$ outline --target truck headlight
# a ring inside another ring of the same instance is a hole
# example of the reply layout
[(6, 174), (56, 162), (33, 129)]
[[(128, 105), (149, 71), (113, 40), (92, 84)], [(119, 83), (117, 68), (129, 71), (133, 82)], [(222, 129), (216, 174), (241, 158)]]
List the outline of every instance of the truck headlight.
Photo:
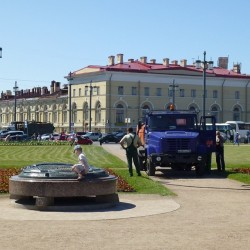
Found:
[(161, 157), (159, 155), (157, 158), (156, 156), (156, 161), (160, 162), (161, 161)]

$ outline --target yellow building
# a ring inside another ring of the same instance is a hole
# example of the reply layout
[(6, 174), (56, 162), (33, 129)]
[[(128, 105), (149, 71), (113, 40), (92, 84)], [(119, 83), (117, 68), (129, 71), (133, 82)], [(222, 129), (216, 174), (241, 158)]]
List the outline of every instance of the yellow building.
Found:
[[(71, 87), (72, 119), (72, 124), (76, 130), (83, 127), (85, 130), (89, 130), (89, 123), (91, 130), (99, 130), (103, 132), (109, 132), (115, 130), (124, 130), (129, 126), (135, 127), (140, 119), (142, 119), (146, 110), (158, 110), (167, 109), (173, 102), (177, 109), (188, 110), (195, 110), (203, 114), (216, 116), (217, 122), (223, 122), (229, 120), (237, 120), (250, 121), (249, 111), (250, 107), (248, 97), (249, 89), (250, 75), (241, 74), (240, 69), (240, 64), (234, 65), (232, 70), (228, 70), (228, 58), (222, 56), (218, 60), (218, 66), (215, 67), (211, 62), (207, 62), (206, 75), (204, 78), (204, 70), (198, 59), (195, 63), (188, 65), (185, 59), (179, 62), (175, 60), (170, 63), (168, 58), (164, 58), (159, 64), (153, 59), (148, 62), (146, 57), (142, 57), (138, 60), (130, 59), (125, 63), (123, 59), (123, 54), (118, 54), (116, 62), (114, 56), (110, 56), (108, 60), (108, 65), (104, 66), (89, 66), (71, 73), (66, 77)], [(205, 101), (205, 112), (203, 109)]]

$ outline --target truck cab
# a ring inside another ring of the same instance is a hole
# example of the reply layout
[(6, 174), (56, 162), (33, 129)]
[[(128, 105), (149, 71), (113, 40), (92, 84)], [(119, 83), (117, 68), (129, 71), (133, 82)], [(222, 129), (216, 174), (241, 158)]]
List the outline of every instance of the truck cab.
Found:
[[(194, 167), (197, 175), (201, 176), (202, 175), (211, 168), (211, 153), (215, 151), (215, 139), (216, 135), (215, 122), (215, 118), (212, 116), (201, 117), (200, 121), (198, 121), (197, 112), (187, 111), (165, 110), (163, 111), (149, 111), (145, 117), (144, 128), (144, 133), (140, 133), (139, 135), (144, 144), (144, 148), (139, 148), (138, 152), (141, 169), (145, 169), (148, 175), (154, 175), (157, 168), (162, 169), (167, 168), (171, 168), (175, 170), (190, 170)], [(213, 124), (212, 129), (211, 130), (207, 130), (205, 125), (208, 121)]]

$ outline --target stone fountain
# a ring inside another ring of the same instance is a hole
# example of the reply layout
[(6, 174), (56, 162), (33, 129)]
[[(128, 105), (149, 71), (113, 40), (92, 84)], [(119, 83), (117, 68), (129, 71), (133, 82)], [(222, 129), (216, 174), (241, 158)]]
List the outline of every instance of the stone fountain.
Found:
[[(116, 187), (117, 177), (109, 174), (108, 172), (103, 169), (94, 167), (90, 167), (90, 170), (83, 180), (79, 181), (77, 179), (77, 174), (71, 171), (72, 164), (58, 163), (40, 163), (23, 168), (21, 174), (11, 177), (9, 181), (9, 188), (10, 198), (16, 200), (16, 203), (22, 203), (23, 200), (25, 205), (26, 200), (33, 200), (35, 203), (31, 206), (24, 206), (27, 208), (41, 210), (49, 210), (56, 205), (57, 199), (67, 198), (65, 202), (70, 203), (70, 199), (69, 198), (88, 198), (95, 202), (95, 204), (108, 204), (112, 206), (117, 204), (119, 200)], [(69, 204), (66, 205), (70, 207)]]

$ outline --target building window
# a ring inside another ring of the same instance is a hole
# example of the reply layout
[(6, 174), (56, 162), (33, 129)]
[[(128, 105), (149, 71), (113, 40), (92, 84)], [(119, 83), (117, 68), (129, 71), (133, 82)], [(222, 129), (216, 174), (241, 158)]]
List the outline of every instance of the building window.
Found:
[(125, 121), (124, 113), (125, 114), (124, 108), (122, 104), (118, 104), (116, 107), (116, 123), (124, 123)]
[(235, 91), (235, 99), (240, 99), (240, 92), (239, 91)]
[(241, 109), (239, 107), (235, 107), (233, 110), (233, 120), (236, 121), (240, 121), (241, 119)]
[(63, 114), (62, 122), (65, 123), (67, 122), (67, 111), (65, 109), (62, 114)]
[(157, 96), (161, 96), (162, 94), (162, 89), (161, 88), (157, 88), (156, 90), (156, 94)]
[(79, 88), (79, 95), (80, 97), (82, 93), (81, 92), (81, 88)]
[(180, 93), (179, 91), (180, 95), (180, 97), (184, 97), (185, 96), (184, 93), (184, 89), (180, 89)]
[(191, 97), (194, 97), (192, 98), (196, 97), (196, 90), (195, 89), (191, 89)]
[(83, 111), (83, 118), (86, 122), (89, 118), (87, 117), (89, 117), (88, 114), (88, 106), (87, 102), (84, 106)]
[(45, 111), (44, 113), (44, 117), (43, 121), (46, 122), (48, 122), (48, 111)]
[(218, 98), (218, 91), (217, 90), (213, 90), (213, 98)]
[(124, 87), (122, 86), (118, 86), (118, 95), (123, 95), (124, 93)]
[(76, 91), (77, 90), (73, 89), (73, 97), (77, 96), (76, 95)]
[(87, 96), (88, 94), (88, 86), (85, 86), (84, 95)]
[(137, 87), (132, 87), (132, 95), (137, 95)]
[(217, 123), (218, 121), (219, 123), (219, 108), (217, 106), (213, 106), (211, 110), (211, 116), (212, 114), (215, 118)]
[(52, 119), (53, 123), (57, 123), (57, 111), (53, 111), (52, 115)]
[(72, 105), (72, 114), (73, 118), (72, 116), (72, 120), (75, 124), (77, 121), (77, 107), (75, 103)]
[(168, 97), (173, 97), (173, 89), (172, 88), (168, 88)]
[(149, 87), (145, 87), (144, 90), (144, 96), (149, 96)]
[(146, 104), (146, 106), (145, 104), (142, 108), (142, 117), (145, 117), (148, 111), (151, 110), (150, 106)]
[(101, 94), (100, 93), (100, 87), (95, 87), (96, 96), (97, 95)]
[(99, 123), (101, 122), (101, 105), (99, 102), (96, 107), (96, 112), (95, 116), (96, 118), (96, 122)]

